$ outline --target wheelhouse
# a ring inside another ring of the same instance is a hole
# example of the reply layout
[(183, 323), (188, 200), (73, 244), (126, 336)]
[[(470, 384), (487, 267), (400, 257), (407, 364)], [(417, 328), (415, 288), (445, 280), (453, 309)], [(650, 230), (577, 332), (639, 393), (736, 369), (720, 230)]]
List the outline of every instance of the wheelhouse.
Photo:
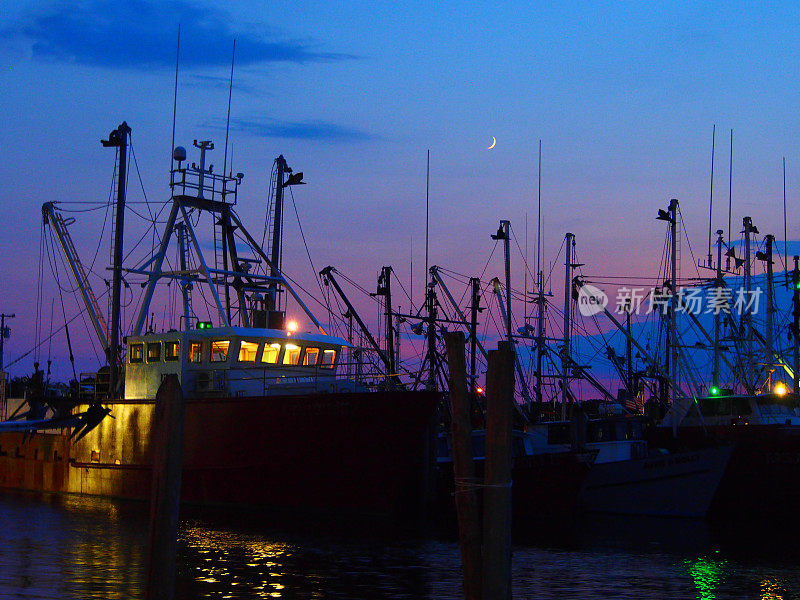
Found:
[(335, 391), (336, 371), (343, 348), (350, 345), (339, 337), (307, 333), (291, 333), (281, 330), (232, 327), (148, 334), (127, 337), (127, 358), (125, 382), (125, 399), (152, 399), (166, 374), (178, 374), (185, 395), (192, 397), (215, 396), (243, 396), (302, 391)]

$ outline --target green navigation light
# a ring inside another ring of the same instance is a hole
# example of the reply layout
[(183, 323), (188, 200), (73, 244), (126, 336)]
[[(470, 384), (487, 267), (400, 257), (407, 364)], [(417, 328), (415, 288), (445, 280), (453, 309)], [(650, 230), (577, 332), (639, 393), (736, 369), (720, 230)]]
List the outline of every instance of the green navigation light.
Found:
[(199, 321), (197, 324), (197, 329), (208, 329), (212, 328), (212, 323), (209, 321)]
[(716, 386), (712, 386), (709, 390), (709, 394), (712, 396), (718, 396), (720, 393), (720, 388)]

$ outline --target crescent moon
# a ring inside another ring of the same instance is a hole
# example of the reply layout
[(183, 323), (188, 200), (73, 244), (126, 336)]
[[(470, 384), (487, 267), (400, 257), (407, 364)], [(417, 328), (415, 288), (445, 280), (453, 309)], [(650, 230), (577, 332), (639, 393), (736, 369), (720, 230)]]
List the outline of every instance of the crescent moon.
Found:
[(493, 135), (492, 138), (492, 142), (490, 146), (486, 149), (492, 149), (495, 147), (496, 143), (496, 139)]

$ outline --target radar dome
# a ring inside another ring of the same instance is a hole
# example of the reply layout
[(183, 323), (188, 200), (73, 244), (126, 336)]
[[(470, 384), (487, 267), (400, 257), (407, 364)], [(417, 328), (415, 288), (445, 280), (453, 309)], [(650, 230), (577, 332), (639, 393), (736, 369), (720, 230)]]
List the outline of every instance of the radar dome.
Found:
[(174, 149), (173, 154), (173, 159), (180, 162), (186, 160), (187, 154), (186, 150), (183, 146), (179, 146)]

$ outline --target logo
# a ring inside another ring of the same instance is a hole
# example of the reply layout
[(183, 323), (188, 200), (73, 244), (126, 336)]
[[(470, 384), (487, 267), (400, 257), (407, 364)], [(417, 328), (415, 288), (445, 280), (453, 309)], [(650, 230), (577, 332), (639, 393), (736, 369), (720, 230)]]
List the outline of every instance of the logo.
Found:
[(606, 307), (608, 303), (608, 297), (603, 291), (596, 287), (589, 284), (584, 284), (578, 291), (578, 296), (577, 303), (580, 314), (586, 317), (590, 317), (602, 312)]

